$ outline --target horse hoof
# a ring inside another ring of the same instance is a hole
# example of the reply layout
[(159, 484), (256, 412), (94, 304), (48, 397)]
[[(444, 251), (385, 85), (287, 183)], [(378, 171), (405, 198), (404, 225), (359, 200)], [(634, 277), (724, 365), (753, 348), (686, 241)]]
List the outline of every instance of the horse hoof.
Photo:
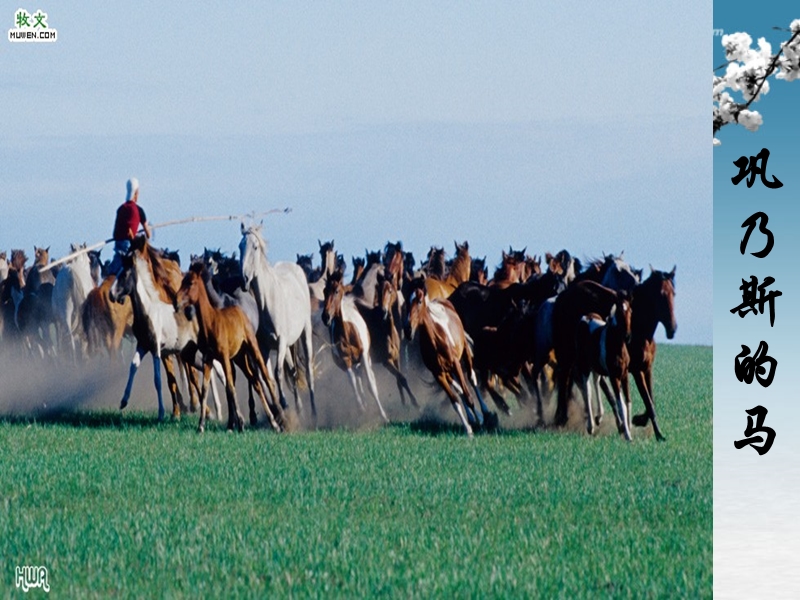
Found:
[(251, 414), (250, 417), (250, 425), (254, 427), (257, 425), (257, 417), (255, 414)]
[(123, 399), (120, 404), (120, 410), (122, 410), (126, 408), (128, 404), (128, 400), (127, 399)]
[(599, 427), (600, 426), (602, 421), (602, 417), (598, 416), (594, 418), (595, 424), (595, 425)]
[(632, 421), (635, 426), (642, 427), (646, 426), (649, 420), (647, 413), (643, 414), (635, 415), (632, 419)]
[(203, 434), (205, 429), (203, 425), (200, 425), (197, 430), (198, 434)]

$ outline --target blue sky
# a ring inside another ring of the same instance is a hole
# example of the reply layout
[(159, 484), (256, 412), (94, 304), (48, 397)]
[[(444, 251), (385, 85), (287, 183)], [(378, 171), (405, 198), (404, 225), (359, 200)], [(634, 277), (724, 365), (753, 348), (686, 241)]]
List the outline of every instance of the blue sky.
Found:
[[(154, 223), (194, 215), (236, 214), (291, 205), (293, 213), (264, 221), (273, 261), (315, 251), (318, 239), (333, 239), (348, 258), (400, 238), (418, 258), (434, 243), (451, 251), (454, 240), (469, 240), (473, 253), (496, 265), (509, 245), (537, 254), (566, 248), (582, 258), (623, 250), (633, 266), (667, 269), (678, 264), (678, 343), (711, 343), (711, 148), (708, 139), (708, 40), (712, 7), (686, 3), (648, 7), (625, 1), (612, 10), (589, 3), (406, 3), (389, 5), (363, 2), (197, 6), (188, 11), (171, 10), (156, 2), (122, 6), (88, 2), (76, 6), (22, 6), (31, 13), (41, 7), (60, 37), (54, 44), (0, 44), (0, 81), (6, 118), (0, 148), (0, 201), (0, 249), (49, 244), (55, 256), (65, 253), (71, 241), (98, 241), (107, 237), (128, 176), (140, 178), (142, 203)], [(207, 246), (235, 250), (239, 237), (237, 223), (169, 227), (157, 232), (156, 243), (190, 253)], [(11, 28), (16, 4), (0, 10), (0, 27)]]

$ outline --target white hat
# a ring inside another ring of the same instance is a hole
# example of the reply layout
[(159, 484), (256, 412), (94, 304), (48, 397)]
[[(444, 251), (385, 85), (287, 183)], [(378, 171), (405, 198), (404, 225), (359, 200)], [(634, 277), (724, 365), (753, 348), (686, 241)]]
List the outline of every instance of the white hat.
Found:
[(132, 200), (134, 194), (138, 191), (139, 187), (139, 183), (137, 178), (132, 178), (127, 181), (127, 196), (126, 200), (128, 201)]

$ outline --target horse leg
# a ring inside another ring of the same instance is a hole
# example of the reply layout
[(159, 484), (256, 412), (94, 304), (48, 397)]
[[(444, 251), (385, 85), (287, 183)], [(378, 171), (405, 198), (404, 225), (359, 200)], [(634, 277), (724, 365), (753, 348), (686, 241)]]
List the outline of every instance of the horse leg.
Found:
[(559, 364), (557, 374), (557, 405), (555, 419), (556, 426), (562, 427), (567, 424), (568, 414), (568, 405), (570, 396), (572, 380), (571, 373), (571, 366)]
[(275, 370), (275, 379), (277, 384), (277, 388), (280, 400), (280, 405), (283, 410), (288, 409), (288, 404), (283, 389), (282, 382), (284, 374), (284, 366), (287, 354), (287, 346), (285, 338), (279, 339)]
[(640, 427), (644, 427), (652, 418), (654, 426), (654, 432), (658, 441), (664, 441), (665, 439), (656, 425), (654, 403), (650, 391), (647, 386), (646, 375), (645, 370), (637, 369), (632, 374), (637, 387), (646, 409), (645, 413), (634, 416), (632, 420), (633, 425)]
[(618, 414), (623, 425), (621, 433), (623, 433), (627, 441), (631, 441), (631, 435), (629, 427), (629, 417), (626, 405), (623, 401), (620, 388), (620, 380), (615, 377), (611, 377), (611, 384), (616, 400)]
[(236, 398), (234, 373), (231, 361), (227, 356), (223, 356), (221, 360), (226, 379), (226, 396), (228, 405), (229, 413), (228, 429), (231, 430), (235, 427), (241, 432), (243, 431), (243, 418), (239, 410)]
[[(599, 381), (600, 386), (610, 406), (619, 430), (621, 433), (622, 423), (617, 408), (615, 396), (610, 388), (606, 379), (601, 377)], [(598, 401), (598, 406), (602, 406), (602, 403)]]
[(306, 370), (306, 380), (309, 388), (311, 409), (314, 419), (316, 419), (317, 413), (315, 403), (315, 396), (313, 364), (312, 338), (313, 332), (310, 318), (307, 323), (302, 336), (301, 336), (305, 358)]
[(649, 394), (650, 400), (650, 405), (649, 409), (650, 415), (650, 419), (653, 424), (654, 431), (658, 441), (665, 441), (664, 437), (661, 433), (660, 428), (658, 427), (655, 410), (655, 405), (653, 389), (652, 370), (652, 362), (649, 362), (645, 370), (645, 380)]
[(287, 376), (287, 380), (291, 385), (295, 401), (295, 404), (298, 414), (302, 414), (302, 401), (298, 393), (299, 362), (297, 354), (298, 350), (298, 344), (296, 343), (288, 348), (288, 352), (286, 358)]
[(214, 401), (216, 418), (218, 421), (222, 421), (222, 417), (220, 397), (216, 384), (216, 380), (219, 379), (224, 385), (225, 377), (222, 367), (217, 361), (213, 361), (212, 366), (215, 374), (216, 372), (217, 378), (211, 378), (211, 390)]
[[(469, 392), (469, 384), (468, 384), (460, 361), (455, 361), (454, 366), (459, 385), (462, 389), (462, 395), (465, 407), (469, 410), (471, 410), (476, 419), (478, 426), (482, 426), (484, 421), (484, 413), (482, 409), (480, 416), (476, 410)], [(466, 360), (473, 384), (477, 384), (469, 355), (467, 353)]]
[[(177, 382), (173, 360), (179, 361), (178, 357), (167, 356), (164, 361), (164, 366), (167, 376), (168, 386), (171, 396), (173, 405), (172, 418), (179, 418), (181, 414), (181, 410), (186, 410), (186, 407), (183, 401), (182, 395)], [(180, 362), (177, 367), (180, 369)]]
[(420, 406), (415, 396), (411, 390), (407, 379), (397, 366), (395, 366), (392, 362), (388, 361), (384, 363), (385, 368), (395, 377), (398, 389), (401, 397), (401, 401), (405, 404), (404, 393), (408, 394), (412, 404), (416, 409)]
[(589, 382), (590, 375), (582, 373), (576, 378), (584, 398), (585, 409), (587, 420), (587, 431), (590, 436), (594, 433), (594, 426), (595, 426), (592, 413), (591, 390), (591, 386)]
[(130, 365), (128, 381), (120, 404), (120, 410), (124, 409), (128, 404), (135, 375), (140, 365), (145, 352), (144, 348), (137, 347)]
[(208, 384), (211, 379), (212, 372), (210, 364), (203, 364), (203, 384), (202, 389), (199, 395), (200, 396), (199, 401), (200, 414), (198, 432), (201, 433), (205, 430), (206, 413), (205, 409), (207, 393), (208, 393)]
[(603, 417), (604, 411), (602, 399), (600, 392), (600, 388), (604, 385), (605, 381), (604, 377), (598, 374), (593, 374), (592, 379), (593, 379), (592, 383), (594, 387), (597, 413), (594, 418), (596, 426), (600, 426)]
[(365, 406), (359, 392), (358, 385), (357, 376), (353, 370), (352, 366), (347, 366), (346, 371), (353, 389), (360, 409), (363, 413), (365, 410)]
[(468, 422), (464, 410), (461, 405), (459, 399), (453, 391), (449, 383), (447, 374), (443, 372), (436, 376), (436, 378), (442, 388), (450, 399), (451, 403), (459, 417), (468, 437), (473, 437), (473, 431)]
[[(260, 398), (264, 409), (271, 426), (276, 431), (280, 431), (281, 428), (269, 406), (259, 378), (259, 369), (267, 370), (262, 360), (260, 364), (253, 348), (252, 344), (243, 357), (237, 360), (237, 363), (246, 375), (248, 382), (251, 424), (254, 425), (257, 423), (255, 412), (253, 393), (254, 388)], [(251, 342), (256, 343), (254, 338)]]
[(377, 404), (381, 417), (387, 424), (389, 420), (380, 401), (376, 382), (369, 355), (365, 354), (362, 359), (363, 364), (362, 368), (366, 371), (366, 375), (370, 391)]
[(163, 403), (162, 388), (161, 365), (161, 358), (158, 352), (154, 352), (153, 355), (154, 383), (157, 392), (158, 406), (158, 420), (163, 421), (165, 417), (165, 411)]
[(483, 418), (482, 420), (489, 419), (490, 423), (490, 427), (496, 427), (497, 423), (496, 415), (489, 410), (483, 399), (475, 372), (470, 365), (470, 382), (478, 400)]
[(484, 381), (486, 381), (486, 386), (493, 401), (498, 409), (507, 415), (511, 415), (511, 411), (509, 406), (503, 397), (497, 389), (494, 374), (489, 373), (484, 377)]

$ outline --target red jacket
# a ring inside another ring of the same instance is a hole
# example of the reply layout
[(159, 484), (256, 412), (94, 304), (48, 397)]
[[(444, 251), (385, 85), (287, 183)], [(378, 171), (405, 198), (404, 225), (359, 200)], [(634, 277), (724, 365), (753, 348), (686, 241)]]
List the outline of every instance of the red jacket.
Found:
[(115, 241), (130, 240), (129, 229), (135, 235), (139, 228), (140, 224), (146, 222), (146, 218), (144, 210), (136, 203), (131, 201), (127, 201), (118, 208), (114, 227), (113, 238)]

